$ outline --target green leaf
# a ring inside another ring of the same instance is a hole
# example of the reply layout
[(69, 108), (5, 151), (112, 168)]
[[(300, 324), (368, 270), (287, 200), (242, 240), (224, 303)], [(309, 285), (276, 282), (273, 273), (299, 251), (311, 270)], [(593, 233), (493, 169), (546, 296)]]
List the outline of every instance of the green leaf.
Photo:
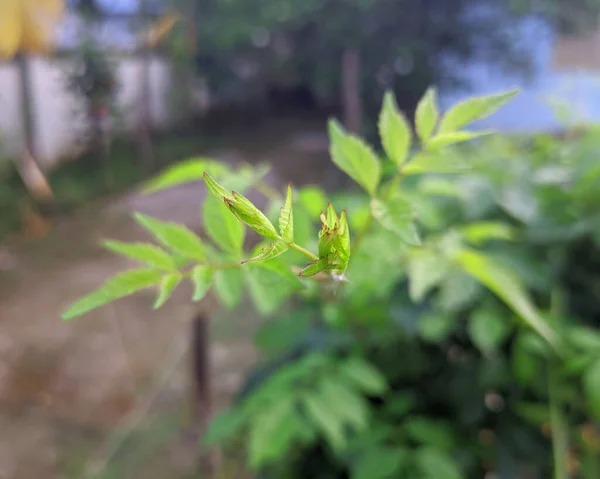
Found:
[(151, 180), (145, 185), (144, 192), (149, 193), (154, 192), (177, 185), (202, 180), (204, 172), (208, 172), (213, 175), (220, 176), (227, 174), (230, 170), (226, 164), (207, 158), (195, 158), (181, 162), (167, 169)]
[(458, 231), (465, 240), (475, 245), (479, 245), (489, 240), (501, 240), (512, 241), (516, 239), (516, 230), (511, 226), (501, 222), (483, 221), (481, 222), (471, 223), (462, 227), (458, 228)]
[(586, 371), (583, 377), (583, 385), (587, 400), (592, 414), (596, 420), (600, 420), (600, 359), (593, 362)]
[(372, 198), (370, 206), (373, 217), (386, 229), (392, 232), (405, 243), (411, 245), (421, 245), (420, 239), (414, 223), (414, 210), (411, 203), (405, 198), (398, 195), (394, 195), (386, 203), (376, 198)]
[(242, 409), (233, 408), (226, 411), (220, 412), (212, 419), (202, 441), (206, 445), (215, 445), (223, 441), (234, 437), (239, 431), (246, 419)]
[(281, 236), (285, 242), (289, 244), (294, 242), (294, 223), (293, 219), (292, 198), (292, 191), (291, 184), (288, 184), (287, 194), (285, 204), (281, 211), (279, 218), (279, 227)]
[(425, 417), (411, 416), (403, 424), (403, 429), (411, 439), (421, 444), (433, 446), (440, 449), (452, 449), (456, 441), (452, 433), (452, 429), (448, 425), (441, 421)]
[(494, 132), (490, 130), (483, 131), (477, 132), (464, 131), (445, 133), (439, 133), (429, 139), (426, 145), (426, 150), (436, 150), (447, 146), (472, 140), (493, 134)]
[(420, 473), (418, 477), (421, 479), (464, 479), (457, 462), (448, 453), (434, 447), (426, 446), (417, 450), (413, 455), (416, 465)]
[(162, 249), (154, 245), (147, 243), (127, 243), (118, 241), (108, 240), (103, 242), (103, 246), (109, 250), (129, 258), (141, 261), (153, 267), (168, 270), (172, 270), (176, 268), (173, 258)]
[(390, 159), (399, 167), (406, 161), (410, 149), (412, 138), (411, 128), (407, 120), (398, 108), (393, 92), (387, 91), (384, 97), (383, 106), (380, 115), (378, 127), (384, 150)]
[(262, 236), (272, 239), (279, 239), (279, 236), (274, 226), (264, 214), (252, 203), (245, 197), (234, 191), (232, 193), (232, 199), (226, 198), (224, 199), (225, 203), (230, 210), (238, 219), (246, 224), (252, 229)]
[(245, 230), (243, 224), (232, 214), (224, 203), (221, 203), (215, 198), (211, 196), (206, 198), (203, 207), (203, 218), (204, 228), (209, 237), (221, 248), (225, 251), (229, 252), (238, 257), (242, 252), (245, 234)]
[(422, 301), (430, 290), (436, 286), (442, 281), (449, 270), (449, 266), (446, 260), (438, 254), (428, 250), (418, 250), (409, 255), (407, 268), (409, 277), (409, 293), (412, 301), (418, 303)]
[(203, 265), (198, 265), (193, 268), (191, 278), (193, 282), (194, 286), (193, 301), (197, 302), (203, 299), (208, 291), (211, 285), (212, 280), (214, 275), (214, 270), (207, 267)]
[(415, 114), (415, 120), (417, 133), (422, 143), (426, 144), (433, 133), (437, 123), (439, 115), (436, 90), (433, 88), (429, 88), (419, 102)]
[(600, 333), (598, 330), (584, 326), (572, 326), (567, 331), (567, 338), (570, 343), (579, 349), (592, 354), (600, 355)]
[(381, 174), (381, 167), (376, 154), (367, 144), (357, 137), (346, 133), (340, 124), (334, 120), (329, 120), (330, 152), (334, 164), (348, 175), (368, 192), (373, 197), (380, 182)]
[(62, 319), (66, 321), (77, 317), (106, 304), (123, 297), (128, 296), (140, 290), (145, 289), (160, 283), (162, 276), (159, 271), (146, 269), (137, 269), (124, 272), (108, 280), (105, 284), (95, 291), (85, 296), (76, 302), (62, 315)]
[(361, 390), (370, 395), (378, 396), (387, 391), (388, 387), (386, 380), (382, 373), (372, 365), (363, 359), (358, 357), (353, 357), (342, 364), (339, 371), (340, 377)]
[(447, 133), (454, 132), (477, 120), (484, 119), (498, 110), (519, 93), (518, 88), (502, 93), (485, 96), (474, 97), (461, 102), (453, 106), (443, 117), (440, 124), (439, 133)]
[(159, 242), (170, 249), (175, 252), (193, 259), (201, 260), (205, 260), (204, 250), (202, 241), (198, 236), (183, 225), (169, 222), (164, 222), (139, 213), (135, 213), (134, 217), (139, 224), (150, 233)]
[(288, 251), (289, 247), (286, 243), (280, 240), (276, 240), (261, 249), (261, 252), (257, 255), (249, 259), (243, 261), (242, 264), (253, 262), (266, 261), (275, 258)]
[(292, 270), (288, 264), (280, 259), (272, 259), (270, 260), (264, 261), (256, 263), (253, 266), (260, 268), (265, 269), (271, 272), (280, 277), (279, 280), (285, 280), (286, 282), (290, 282), (297, 287), (301, 287), (302, 283), (296, 274)]
[(328, 264), (327, 258), (326, 257), (311, 263), (304, 268), (299, 274), (299, 276), (304, 277), (310, 277), (315, 275), (323, 271), (327, 268)]
[(524, 337), (521, 333), (513, 344), (511, 360), (512, 371), (517, 383), (523, 386), (529, 385), (540, 372), (541, 366), (539, 359), (533, 355), (525, 345)]
[(208, 189), (213, 195), (220, 203), (224, 203), (226, 198), (231, 199), (231, 193), (226, 189), (216, 182), (209, 173), (205, 172), (203, 175), (205, 183)]
[(447, 197), (460, 198), (462, 194), (460, 186), (458, 185), (456, 181), (451, 181), (436, 177), (426, 177), (418, 184), (419, 191), (426, 195), (435, 196), (443, 196)]
[(277, 273), (264, 268), (257, 267), (253, 267), (244, 270), (245, 279), (249, 289), (250, 295), (256, 308), (261, 315), (266, 316), (270, 316), (279, 308), (283, 301), (289, 297), (295, 289), (302, 285), (297, 281), (291, 281), (287, 280)]
[(450, 334), (454, 330), (456, 321), (454, 316), (449, 314), (444, 314), (440, 312), (430, 312), (419, 317), (417, 326), (421, 337), (426, 341), (434, 343), (438, 343), (444, 341)]
[(449, 149), (444, 150), (430, 150), (421, 152), (415, 156), (412, 160), (405, 165), (402, 170), (404, 175), (409, 175), (425, 173), (461, 173), (467, 171), (470, 167), (465, 161), (465, 159)]
[(313, 393), (309, 393), (301, 397), (308, 416), (318, 429), (323, 432), (330, 446), (335, 450), (340, 450), (344, 448), (346, 444), (346, 440), (343, 429), (343, 424), (340, 419), (322, 397)]
[(526, 290), (519, 279), (513, 272), (494, 262), (482, 254), (472, 250), (461, 249), (453, 258), (456, 263), (461, 266), (464, 271), (477, 279), (493, 292), (518, 314), (524, 321), (558, 351), (562, 351), (563, 346), (562, 341), (556, 333), (540, 315), (531, 300)]
[(226, 269), (216, 271), (213, 278), (214, 286), (213, 290), (223, 305), (228, 309), (234, 309), (239, 303), (241, 299), (243, 290), (243, 277), (240, 268), (233, 269)]
[(153, 306), (155, 310), (163, 306), (170, 297), (175, 289), (181, 281), (182, 277), (180, 273), (176, 272), (168, 275), (163, 278), (158, 295)]
[(479, 308), (471, 315), (468, 326), (468, 333), (471, 340), (480, 351), (487, 353), (498, 348), (506, 338), (510, 331), (507, 319), (493, 309)]
[(361, 454), (358, 459), (353, 465), (351, 479), (391, 479), (399, 477), (399, 475), (403, 466), (409, 458), (409, 452), (404, 449), (382, 446), (378, 447), (374, 447)]
[(546, 423), (550, 423), (550, 414), (549, 407), (547, 403), (517, 402), (511, 405), (511, 407), (515, 413), (528, 422), (533, 425), (539, 427)]
[(249, 462), (251, 468), (256, 469), (280, 457), (288, 450), (297, 430), (293, 426), (293, 417), (298, 415), (295, 411), (295, 402), (292, 397), (287, 397), (272, 404), (257, 417), (253, 418), (251, 425), (248, 439), (249, 443)]
[(351, 389), (343, 382), (334, 376), (328, 377), (327, 375), (321, 382), (318, 388), (324, 401), (326, 401), (346, 423), (354, 427), (358, 430), (366, 427), (368, 423), (369, 407), (362, 395)]
[(298, 195), (301, 206), (305, 209), (308, 214), (314, 217), (318, 216), (327, 203), (327, 198), (324, 192), (319, 188), (315, 186), (307, 186), (300, 190)]

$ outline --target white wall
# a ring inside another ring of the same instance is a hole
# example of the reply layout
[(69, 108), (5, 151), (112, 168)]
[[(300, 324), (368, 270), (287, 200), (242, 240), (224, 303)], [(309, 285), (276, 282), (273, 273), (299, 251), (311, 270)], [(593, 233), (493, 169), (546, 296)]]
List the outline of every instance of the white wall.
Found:
[[(30, 59), (32, 102), (36, 136), (35, 140), (39, 163), (48, 168), (63, 158), (74, 155), (78, 150), (83, 129), (83, 105), (72, 96), (65, 85), (65, 73), (69, 68), (72, 61), (67, 59), (48, 59), (35, 57)], [(18, 154), (23, 141), (22, 114), (20, 103), (20, 85), (17, 66), (12, 63), (0, 63), (0, 146), (10, 154)], [(124, 128), (133, 128), (135, 124), (139, 79), (141, 71), (141, 60), (134, 57), (123, 57), (116, 60), (119, 89), (117, 99), (119, 111), (124, 121)], [(157, 57), (153, 57), (149, 68), (151, 95), (150, 111), (154, 125), (159, 128), (168, 126), (170, 117), (169, 105), (170, 69), (168, 63)]]

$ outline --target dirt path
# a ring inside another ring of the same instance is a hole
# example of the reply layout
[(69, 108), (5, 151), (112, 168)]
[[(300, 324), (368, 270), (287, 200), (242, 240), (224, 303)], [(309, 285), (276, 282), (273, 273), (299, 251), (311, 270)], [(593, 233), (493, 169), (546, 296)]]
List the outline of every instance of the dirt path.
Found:
[[(186, 371), (187, 333), (190, 319), (199, 307), (211, 313), (216, 311), (215, 301), (209, 297), (198, 306), (190, 303), (191, 286), (180, 287), (172, 299), (158, 312), (151, 311), (152, 291), (144, 292), (93, 312), (81, 319), (67, 324), (59, 322), (59, 315), (70, 302), (101, 284), (106, 278), (128, 266), (127, 261), (104, 252), (96, 246), (99, 239), (109, 237), (124, 240), (142, 239), (144, 234), (128, 219), (131, 211), (140, 211), (160, 218), (180, 221), (195, 229), (199, 228), (199, 206), (205, 193), (200, 184), (191, 184), (147, 196), (136, 193), (93, 207), (58, 225), (46, 239), (35, 245), (11, 250), (14, 268), (0, 273), (0, 479), (53, 479), (95, 477), (130, 478), (177, 477), (177, 468), (186, 469), (190, 461), (179, 432), (186, 421), (187, 376)], [(278, 187), (292, 177), (298, 184), (321, 181), (326, 161), (326, 140), (312, 124), (303, 128), (301, 135), (287, 130), (280, 124), (280, 131), (269, 129), (265, 148), (258, 140), (250, 148), (215, 152), (213, 156), (228, 162), (251, 161), (272, 161), (275, 165), (269, 181)], [(217, 337), (213, 348), (219, 397), (224, 401), (239, 385), (245, 368), (255, 357), (250, 334), (259, 321), (253, 314), (240, 319), (220, 312), (217, 319), (223, 323), (243, 322), (244, 328), (231, 327), (239, 334)], [(100, 476), (81, 472), (102, 472)], [(150, 435), (148, 428), (158, 429)]]

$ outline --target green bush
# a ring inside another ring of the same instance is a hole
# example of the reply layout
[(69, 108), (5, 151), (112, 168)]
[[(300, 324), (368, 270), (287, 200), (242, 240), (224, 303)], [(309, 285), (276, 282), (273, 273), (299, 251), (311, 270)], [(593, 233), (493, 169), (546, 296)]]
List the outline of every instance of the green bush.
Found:
[[(71, 307), (65, 314), (66, 320), (141, 289), (158, 285), (157, 308), (163, 304), (183, 278), (195, 284), (194, 300), (202, 299), (211, 286), (225, 307), (235, 308), (245, 287), (261, 314), (277, 317), (263, 327), (256, 338), (266, 360), (250, 377), (235, 406), (216, 418), (205, 439), (209, 443), (224, 443), (242, 434), (247, 446), (248, 467), (270, 478), (482, 478), (488, 471), (512, 479), (531, 466), (539, 477), (565, 478), (576, 472), (586, 478), (598, 478), (598, 440), (592, 422), (600, 417), (600, 336), (594, 327), (598, 317), (596, 266), (600, 241), (600, 165), (595, 157), (600, 145), (592, 132), (580, 139), (560, 141), (551, 137), (507, 138), (463, 130), (467, 125), (501, 108), (516, 92), (469, 99), (440, 116), (434, 90), (428, 90), (415, 112), (415, 135), (390, 94), (385, 97), (379, 121), (383, 155), (333, 121), (329, 123), (332, 161), (364, 189), (328, 197), (317, 187), (288, 188), (285, 199), (273, 197), (265, 215), (239, 193), (254, 187), (275, 196), (260, 181), (266, 170), (249, 168), (236, 171), (210, 160), (192, 160), (169, 170), (148, 187), (157, 189), (203, 177), (212, 195), (202, 207), (206, 240), (182, 226), (136, 214), (136, 219), (160, 245), (107, 242), (107, 248), (145, 263), (142, 268), (122, 273)], [(266, 239), (252, 254), (244, 252), (245, 224)], [(305, 298), (291, 310), (286, 300), (295, 293)], [(314, 219), (321, 221), (320, 234), (313, 234)], [(339, 216), (334, 209), (348, 207)]]

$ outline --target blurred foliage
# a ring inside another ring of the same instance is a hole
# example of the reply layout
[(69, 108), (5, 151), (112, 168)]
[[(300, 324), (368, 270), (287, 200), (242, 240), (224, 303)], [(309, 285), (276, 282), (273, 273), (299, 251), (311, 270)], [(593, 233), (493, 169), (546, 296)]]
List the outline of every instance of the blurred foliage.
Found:
[[(362, 188), (333, 198), (325, 207), (326, 195), (316, 187), (288, 188), (284, 199), (262, 182), (268, 168), (243, 166), (235, 170), (207, 158), (193, 159), (171, 168), (147, 185), (148, 192), (203, 179), (211, 195), (202, 208), (205, 238), (178, 224), (136, 214), (135, 219), (155, 243), (105, 242), (106, 249), (141, 262), (142, 267), (120, 273), (72, 305), (62, 316), (66, 321), (145, 288), (157, 288), (155, 308), (162, 307), (182, 280), (192, 281), (194, 302), (202, 299), (211, 288), (224, 307), (235, 310), (246, 290), (260, 314), (278, 318), (266, 324), (256, 338), (266, 360), (250, 377), (235, 406), (216, 417), (204, 440), (209, 444), (229, 442), (243, 436), (248, 467), (267, 478), (480, 478), (489, 473), (508, 478), (518, 477), (526, 468), (540, 477), (566, 478), (577, 473), (585, 479), (597, 478), (600, 448), (595, 422), (600, 418), (600, 368), (596, 268), (600, 237), (600, 169), (595, 158), (600, 147), (597, 130), (559, 140), (551, 136), (503, 137), (463, 129), (469, 124), (493, 113), (516, 95), (515, 91), (468, 99), (440, 114), (435, 90), (429, 88), (416, 107), (414, 132), (390, 92), (385, 96), (378, 123), (382, 148), (379, 152), (332, 120), (329, 125), (332, 161)], [(272, 200), (265, 214), (240, 193), (255, 187)], [(251, 251), (246, 251), (243, 223), (265, 239)], [(290, 296), (299, 295), (304, 299), (290, 309)], [(320, 218), (320, 233), (315, 235), (314, 217)], [(333, 207), (347, 206), (339, 216)]]
[(559, 27), (579, 31), (590, 26), (600, 11), (600, 3), (587, 0), (544, 0), (536, 2), (513, 0), (315, 0), (299, 2), (290, 0), (261, 0), (250, 3), (236, 0), (205, 0), (200, 3), (197, 16), (198, 48), (198, 70), (207, 79), (212, 92), (219, 98), (247, 101), (258, 98), (272, 85), (296, 86), (305, 84), (326, 104), (335, 104), (339, 101), (341, 58), (344, 48), (358, 47), (361, 57), (361, 96), (368, 109), (373, 115), (384, 90), (391, 89), (395, 91), (403, 109), (411, 109), (422, 92), (422, 85), (433, 83), (441, 87), (468, 86), (464, 70), (460, 66), (471, 60), (486, 60), (499, 69), (527, 72), (533, 48), (514, 39), (519, 37), (520, 21), (527, 16), (538, 16)]
[[(600, 147), (596, 129), (563, 140), (547, 135), (508, 138), (495, 136), (457, 150), (469, 167), (459, 175), (419, 174), (403, 183), (403, 192), (415, 202), (424, 244), (441, 252), (429, 262), (423, 252), (415, 256), (378, 230), (366, 237), (362, 250), (354, 253), (348, 274), (351, 279), (338, 303), (311, 301), (265, 325), (256, 340), (267, 360), (249, 377), (238, 407), (223, 417), (252, 425), (254, 416), (245, 409), (260, 395), (272, 394), (283, 403), (297, 388), (277, 380), (314, 357), (341, 362), (359, 352), (383, 373), (390, 389), (383, 397), (371, 393), (367, 429), (346, 429), (347, 448), (337, 449), (327, 440), (302, 439), (284, 419), (271, 426), (278, 431), (277, 451), (264, 470), (264, 477), (275, 478), (363, 478), (482, 478), (488, 471), (507, 478), (516, 477), (529, 466), (537, 477), (597, 477), (599, 464), (598, 447), (600, 340), (597, 292), (600, 263), (600, 169), (596, 158)], [(507, 308), (463, 270), (456, 261), (445, 263), (443, 251), (464, 242), (511, 273), (500, 286), (505, 295), (519, 283), (526, 286), (547, 322), (565, 343), (561, 360)], [(330, 422), (341, 421), (350, 405), (339, 405), (349, 392), (324, 391), (314, 380), (307, 389), (323, 395)], [(554, 452), (554, 468), (564, 467), (553, 475), (551, 438), (567, 446)], [(350, 207), (350, 224), (360, 222), (358, 210)], [(338, 381), (339, 374), (333, 372), (323, 380)], [(414, 258), (403, 268), (402, 256)], [(559, 385), (556, 391), (549, 388), (555, 380)], [(228, 431), (217, 423), (215, 431)], [(288, 441), (282, 439), (286, 433), (294, 437)]]

